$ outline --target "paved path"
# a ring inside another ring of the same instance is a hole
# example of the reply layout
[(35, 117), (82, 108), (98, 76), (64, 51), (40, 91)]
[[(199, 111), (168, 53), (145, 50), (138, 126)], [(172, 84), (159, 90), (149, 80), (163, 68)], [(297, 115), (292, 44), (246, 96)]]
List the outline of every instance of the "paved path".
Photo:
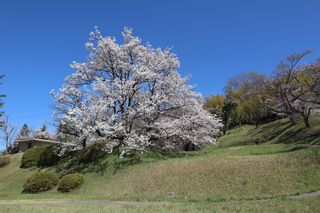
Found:
[[(113, 206), (124, 206), (128, 205), (139, 206), (160, 205), (168, 205), (172, 203), (173, 202), (163, 202), (141, 201), (123, 201), (101, 200), (46, 200), (43, 199), (39, 200), (0, 200), (0, 206), (3, 205), (19, 205), (23, 204), (28, 205), (48, 205), (46, 204), (53, 205), (92, 205)], [(320, 191), (315, 192), (307, 193), (291, 196), (288, 196), (289, 199), (298, 200), (320, 197)], [(226, 201), (222, 202), (213, 202), (216, 203), (224, 203), (241, 202), (239, 201)], [(276, 199), (278, 198), (271, 198), (269, 199), (265, 199), (266, 202), (268, 200)], [(258, 201), (264, 201), (262, 198)], [(255, 200), (247, 200), (251, 202)], [(240, 201), (243, 202), (244, 200)]]
[(320, 197), (320, 191), (315, 192), (307, 193), (306, 193), (298, 195), (293, 196), (289, 196), (290, 199), (298, 200), (310, 198)]

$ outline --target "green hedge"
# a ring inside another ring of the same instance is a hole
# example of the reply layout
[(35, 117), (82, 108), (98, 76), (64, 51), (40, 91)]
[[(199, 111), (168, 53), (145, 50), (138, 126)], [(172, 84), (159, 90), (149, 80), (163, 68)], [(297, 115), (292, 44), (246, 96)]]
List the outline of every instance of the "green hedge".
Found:
[(0, 168), (4, 167), (10, 163), (10, 157), (6, 156), (0, 156)]
[(46, 146), (46, 147), (42, 152), (40, 155), (39, 159), (37, 163), (37, 166), (40, 167), (49, 167), (55, 165), (56, 165), (60, 158), (59, 157), (55, 152), (55, 147), (53, 146)]
[(74, 173), (72, 174), (68, 174), (62, 177), (59, 182), (58, 187), (58, 191), (65, 192), (69, 192), (74, 189), (77, 188), (83, 183), (84, 179), (83, 175), (82, 175), (78, 173)]
[(29, 178), (27, 180), (23, 186), (23, 193), (36, 193), (50, 190), (57, 186), (59, 180), (59, 176), (56, 172), (50, 171), (43, 171), (33, 175)]
[(25, 151), (22, 157), (21, 166), (21, 168), (28, 168), (33, 166), (37, 166), (39, 161), (40, 157), (44, 151), (49, 147), (47, 146), (37, 146), (39, 147), (34, 147), (29, 149)]

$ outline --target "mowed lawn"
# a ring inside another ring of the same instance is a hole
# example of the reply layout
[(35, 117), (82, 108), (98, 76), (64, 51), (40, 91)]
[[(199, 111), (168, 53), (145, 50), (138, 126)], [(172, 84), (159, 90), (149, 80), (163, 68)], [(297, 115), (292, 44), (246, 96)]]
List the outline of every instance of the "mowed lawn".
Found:
[[(7, 166), (0, 169), (0, 201), (7, 200), (61, 199), (66, 200), (123, 200), (146, 201), (163, 201), (170, 202), (170, 204), (145, 206), (104, 206), (96, 205), (92, 206), (72, 205), (65, 206), (47, 205), (1, 205), (0, 212), (18, 212), (22, 209), (26, 212), (80, 212), (84, 211), (103, 212), (228, 212), (274, 212), (278, 210), (282, 212), (320, 212), (320, 199), (313, 199), (296, 201), (287, 199), (287, 196), (316, 191), (320, 191), (320, 150), (316, 146), (297, 150), (295, 143), (286, 143), (286, 141), (280, 141), (280, 136), (273, 137), (259, 145), (255, 145), (250, 138), (262, 134), (261, 129), (268, 131), (276, 125), (281, 124), (278, 128), (284, 128), (286, 121), (280, 121), (257, 128), (246, 126), (229, 131), (227, 135), (220, 138), (221, 144), (217, 146), (209, 146), (199, 152), (191, 153), (178, 158), (156, 159), (145, 158), (141, 163), (131, 166), (125, 166), (115, 171), (111, 165), (107, 167), (104, 173), (85, 173), (85, 183), (78, 189), (70, 193), (61, 193), (54, 190), (47, 192), (33, 195), (27, 194), (21, 194), (23, 184), (27, 177), (39, 169), (19, 169), (21, 154), (11, 156), (11, 163)], [(313, 138), (316, 126), (308, 130), (309, 136), (308, 144), (318, 144), (317, 138)], [(296, 130), (287, 130), (287, 134), (281, 134), (284, 138)], [(38, 210), (38, 206), (42, 211)]]

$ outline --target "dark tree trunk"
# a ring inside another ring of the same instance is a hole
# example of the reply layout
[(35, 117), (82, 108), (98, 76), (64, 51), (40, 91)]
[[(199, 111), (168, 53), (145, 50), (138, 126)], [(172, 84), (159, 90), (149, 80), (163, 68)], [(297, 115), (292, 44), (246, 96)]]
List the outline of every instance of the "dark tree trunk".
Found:
[(85, 149), (87, 144), (86, 143), (86, 139), (83, 139), (81, 143), (82, 143), (83, 149)]
[(309, 120), (309, 116), (307, 115), (303, 117), (304, 121), (306, 127), (309, 128), (310, 127)]
[(8, 154), (9, 145), (6, 141), (5, 154)]
[(310, 107), (308, 111), (306, 114), (302, 114), (303, 119), (306, 127), (309, 128), (310, 126), (309, 119), (311, 112), (312, 109)]
[(114, 153), (119, 157), (121, 155), (120, 148), (121, 144), (118, 145), (113, 148), (113, 153)]

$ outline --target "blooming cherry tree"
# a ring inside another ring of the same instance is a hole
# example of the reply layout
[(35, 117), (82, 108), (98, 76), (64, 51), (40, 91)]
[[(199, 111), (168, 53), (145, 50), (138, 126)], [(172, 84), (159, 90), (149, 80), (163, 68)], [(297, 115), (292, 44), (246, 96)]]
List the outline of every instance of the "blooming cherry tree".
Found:
[(46, 125), (43, 125), (39, 130), (34, 133), (34, 137), (40, 139), (51, 139), (52, 137), (49, 132)]
[(134, 36), (131, 29), (125, 28), (122, 34), (124, 40), (122, 44), (118, 44), (115, 38), (102, 36), (96, 27), (94, 31), (90, 33), (90, 38), (86, 46), (90, 53), (87, 61), (82, 63), (73, 62), (71, 66), (75, 71), (65, 78), (65, 82), (59, 90), (52, 92), (56, 105), (55, 118), (67, 133), (75, 136), (71, 144), (84, 148), (90, 141), (101, 140), (105, 142), (107, 147), (111, 150), (116, 147), (121, 147), (125, 150), (135, 150), (142, 151), (149, 146), (159, 147), (164, 149), (174, 147), (180, 143), (190, 143), (200, 147), (206, 144), (216, 143), (216, 137), (221, 126), (220, 120), (203, 109), (203, 99), (201, 95), (193, 91), (192, 87), (187, 84), (187, 78), (181, 77), (177, 71), (179, 67), (179, 59), (168, 49), (153, 48), (150, 44), (143, 45), (139, 37)]

